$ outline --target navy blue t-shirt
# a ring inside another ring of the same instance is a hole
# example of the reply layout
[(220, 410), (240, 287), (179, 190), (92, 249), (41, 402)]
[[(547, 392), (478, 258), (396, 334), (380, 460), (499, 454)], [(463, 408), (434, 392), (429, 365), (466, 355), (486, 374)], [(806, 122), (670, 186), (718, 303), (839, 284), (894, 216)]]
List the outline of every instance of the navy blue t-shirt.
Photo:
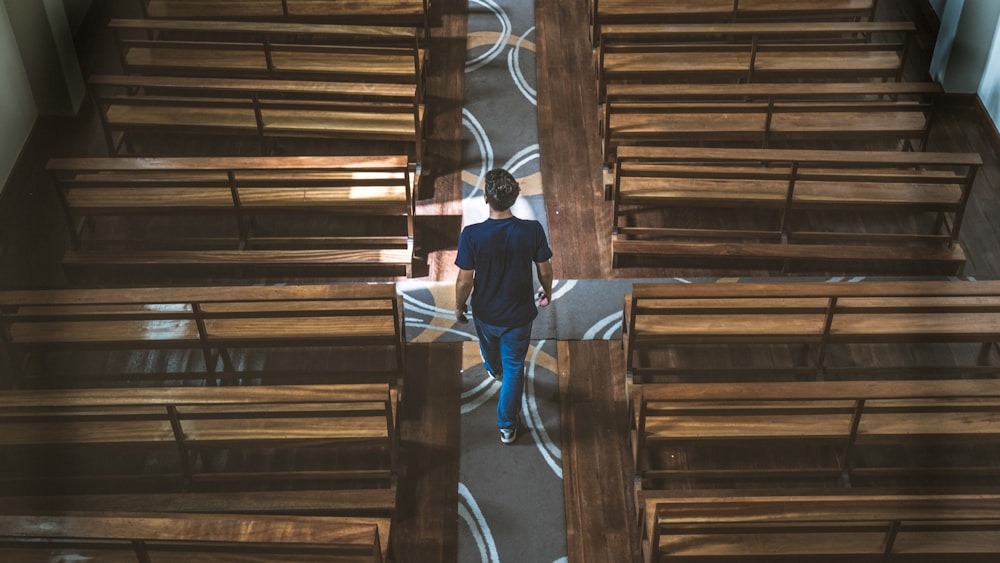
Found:
[(547, 262), (552, 256), (544, 230), (538, 221), (512, 217), (498, 220), (490, 219), (480, 223), (466, 226), (460, 236), (455, 264), (463, 270), (475, 270), (473, 291), (471, 302), (474, 316), (489, 324), (508, 327), (522, 326), (533, 320), (537, 315), (534, 299), (533, 275), (535, 262)]

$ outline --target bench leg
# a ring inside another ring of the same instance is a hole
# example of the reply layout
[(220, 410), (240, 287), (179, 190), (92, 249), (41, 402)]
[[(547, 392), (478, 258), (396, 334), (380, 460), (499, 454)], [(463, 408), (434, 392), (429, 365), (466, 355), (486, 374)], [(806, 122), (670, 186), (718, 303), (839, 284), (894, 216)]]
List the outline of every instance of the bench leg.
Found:
[(990, 365), (990, 356), (993, 346), (998, 344), (993, 342), (984, 342), (981, 346), (980, 352), (978, 356), (977, 361), (978, 365)]
[(3, 348), (3, 352), (7, 359), (10, 369), (7, 387), (13, 389), (19, 388), (23, 385), (24, 373), (23, 367), (11, 345), (5, 345)]
[(222, 367), (224, 371), (233, 372), (236, 370), (235, 369), (227, 349), (223, 348), (219, 348), (216, 352), (207, 354), (206, 356), (207, 372), (210, 374), (214, 374), (217, 372), (219, 360), (222, 360)]

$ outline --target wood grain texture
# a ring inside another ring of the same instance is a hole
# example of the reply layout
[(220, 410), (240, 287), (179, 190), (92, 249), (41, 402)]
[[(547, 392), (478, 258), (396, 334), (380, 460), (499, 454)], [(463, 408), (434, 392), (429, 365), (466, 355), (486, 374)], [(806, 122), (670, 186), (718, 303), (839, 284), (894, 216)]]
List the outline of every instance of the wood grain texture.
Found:
[(577, 563), (634, 560), (637, 541), (633, 534), (631, 487), (631, 457), (622, 438), (626, 433), (626, 392), (619, 344), (606, 341), (559, 341), (558, 346), (558, 365), (561, 401), (561, 422), (563, 441), (564, 491), (566, 505), (568, 560)]

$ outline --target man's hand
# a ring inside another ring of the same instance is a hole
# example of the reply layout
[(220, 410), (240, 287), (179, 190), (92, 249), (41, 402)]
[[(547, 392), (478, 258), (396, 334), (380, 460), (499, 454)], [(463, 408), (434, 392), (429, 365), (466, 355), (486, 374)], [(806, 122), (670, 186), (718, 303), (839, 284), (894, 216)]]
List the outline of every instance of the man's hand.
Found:
[(550, 295), (545, 291), (544, 287), (540, 287), (537, 292), (538, 304), (541, 307), (547, 307), (550, 303)]
[(465, 314), (467, 310), (467, 306), (463, 304), (460, 308), (455, 309), (455, 316), (457, 321), (461, 323), (466, 323), (468, 322)]

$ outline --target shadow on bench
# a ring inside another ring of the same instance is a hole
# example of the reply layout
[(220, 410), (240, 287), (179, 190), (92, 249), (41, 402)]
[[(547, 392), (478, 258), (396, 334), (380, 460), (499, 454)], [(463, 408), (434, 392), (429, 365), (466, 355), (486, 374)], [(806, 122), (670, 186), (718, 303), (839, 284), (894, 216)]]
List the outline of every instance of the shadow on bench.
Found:
[(950, 487), (995, 486), (1000, 475), (994, 461), (1000, 449), (1000, 380), (974, 380), (816, 381), (638, 385), (633, 393), (633, 443), (638, 483), (643, 489), (669, 489), (697, 483), (699, 488), (750, 486), (777, 488), (790, 486), (861, 487), (933, 486), (938, 490)]
[(342, 284), (338, 285), (200, 287), (16, 291), (0, 292), (0, 326), (9, 384), (40, 386), (90, 386), (131, 381), (156, 382), (191, 380), (234, 383), (245, 379), (289, 383), (398, 381), (405, 363), (401, 305), (393, 284)]
[(797, 282), (697, 283), (637, 283), (626, 297), (624, 328), (626, 368), (636, 382), (783, 381), (818, 378), (839, 379), (886, 377), (1000, 376), (1000, 366), (993, 360), (1000, 332), (1000, 283), (989, 281), (865, 281), (854, 283)]
[(759, 562), (782, 560), (835, 562), (880, 561), (955, 561), (985, 563), (996, 559), (1000, 553), (1000, 497), (992, 494), (958, 495), (853, 494), (836, 496), (819, 494), (784, 494), (772, 496), (756, 496), (730, 491), (725, 496), (707, 495), (700, 497), (662, 493), (644, 494), (639, 503), (644, 510), (642, 551), (646, 563), (665, 561)]
[(88, 511), (84, 512), (0, 515), (0, 559), (25, 563), (76, 560), (90, 560), (120, 563), (133, 562), (185, 562), (248, 561), (294, 563), (329, 561), (348, 563), (380, 563), (386, 560), (388, 523), (382, 520), (367, 518), (206, 514), (187, 514), (152, 512), (107, 513)]

